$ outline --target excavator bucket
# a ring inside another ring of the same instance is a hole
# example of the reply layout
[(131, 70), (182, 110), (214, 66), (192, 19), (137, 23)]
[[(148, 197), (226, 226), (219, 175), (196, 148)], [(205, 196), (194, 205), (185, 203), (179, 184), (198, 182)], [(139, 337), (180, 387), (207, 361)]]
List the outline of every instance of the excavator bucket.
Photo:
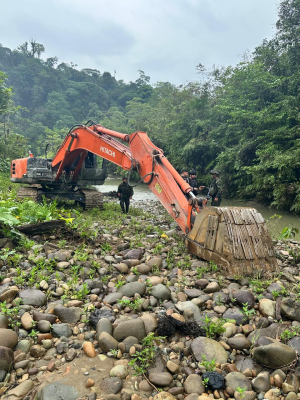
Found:
[(186, 240), (189, 252), (198, 256), (208, 261), (212, 261), (224, 269), (227, 276), (270, 276), (278, 270), (278, 266), (272, 241), (264, 220), (261, 214), (253, 208), (239, 207), (208, 207), (200, 212), (196, 218), (192, 229), (187, 236)]

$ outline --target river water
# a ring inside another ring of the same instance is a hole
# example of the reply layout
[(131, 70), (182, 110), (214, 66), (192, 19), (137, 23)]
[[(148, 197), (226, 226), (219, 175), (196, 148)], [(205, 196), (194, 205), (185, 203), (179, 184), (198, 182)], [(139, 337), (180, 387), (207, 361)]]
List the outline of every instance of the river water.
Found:
[[(273, 238), (278, 238), (281, 232), (284, 227), (296, 227), (300, 230), (300, 217), (295, 214), (255, 204), (252, 202), (248, 202), (228, 199), (224, 199), (222, 202), (222, 206), (233, 206), (252, 207), (257, 209), (268, 222), (268, 226)], [(138, 201), (159, 201), (156, 197), (145, 184), (140, 184), (134, 188), (134, 195), (132, 201), (132, 205), (138, 205)], [(117, 190), (118, 186), (122, 181), (122, 179), (111, 178), (107, 178), (104, 185), (96, 186), (97, 189), (103, 193)], [(300, 233), (295, 236), (295, 240), (300, 240)], [(281, 216), (281, 218), (272, 218), (275, 214)]]

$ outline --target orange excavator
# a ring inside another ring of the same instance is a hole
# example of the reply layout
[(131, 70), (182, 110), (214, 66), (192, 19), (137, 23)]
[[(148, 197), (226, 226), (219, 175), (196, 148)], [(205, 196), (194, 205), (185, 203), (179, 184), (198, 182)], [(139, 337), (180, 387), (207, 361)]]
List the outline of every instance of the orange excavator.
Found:
[[(223, 267), (228, 275), (235, 276), (270, 274), (277, 270), (277, 263), (271, 239), (262, 216), (254, 208), (234, 207), (210, 207), (201, 209), (191, 187), (182, 178), (164, 155), (163, 151), (153, 144), (145, 132), (136, 132), (129, 135), (110, 130), (89, 120), (86, 125), (76, 125), (70, 130), (53, 159), (32, 157), (14, 160), (11, 164), (11, 182), (28, 183), (29, 187), (22, 187), (17, 195), (20, 199), (28, 197), (38, 200), (43, 196), (47, 198), (63, 197), (83, 204), (85, 208), (102, 207), (103, 195), (96, 190), (88, 189), (87, 185), (102, 185), (107, 177), (107, 162), (109, 161), (129, 171), (133, 170), (137, 171), (141, 179), (150, 189), (186, 235), (186, 242), (189, 252)], [(97, 167), (97, 155), (103, 159), (102, 169)]]

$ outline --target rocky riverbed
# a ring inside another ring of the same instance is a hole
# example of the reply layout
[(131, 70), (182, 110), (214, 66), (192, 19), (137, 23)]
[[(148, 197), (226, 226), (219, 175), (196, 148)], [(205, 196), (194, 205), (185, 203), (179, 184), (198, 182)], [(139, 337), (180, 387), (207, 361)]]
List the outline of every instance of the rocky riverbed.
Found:
[(186, 252), (182, 235), (161, 207), (155, 202), (139, 203), (143, 211), (93, 221), (88, 235), (75, 236), (56, 233), (35, 236), (21, 248), (7, 241), (8, 250), (2, 249), (0, 255), (0, 307), (0, 387), (1, 399), (75, 400), (80, 399), (136, 400), (145, 399), (165, 400), (179, 399), (196, 400), (219, 399), (252, 400), (299, 399), (300, 364), (297, 359), (300, 348), (300, 256), (300, 244), (290, 241), (276, 243), (280, 273), (269, 280), (239, 276), (227, 277), (213, 264), (197, 259)]

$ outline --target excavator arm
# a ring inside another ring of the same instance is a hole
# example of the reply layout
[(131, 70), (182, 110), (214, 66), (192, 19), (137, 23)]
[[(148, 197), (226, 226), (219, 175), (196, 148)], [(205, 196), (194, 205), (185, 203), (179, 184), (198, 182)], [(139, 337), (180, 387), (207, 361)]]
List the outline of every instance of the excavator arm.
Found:
[[(156, 196), (185, 233), (188, 233), (192, 227), (192, 221), (195, 216), (194, 210), (199, 211), (196, 199), (192, 192), (192, 188), (185, 182), (165, 157), (162, 150), (155, 146), (150, 140), (148, 136), (145, 132), (136, 132), (130, 135), (124, 134), (107, 129), (98, 124), (91, 126), (80, 126), (70, 131), (57, 153), (52, 162), (52, 168), (58, 167), (57, 174), (55, 180), (59, 180), (64, 170), (68, 169), (76, 159), (80, 158), (75, 170), (72, 173), (72, 180), (76, 182), (76, 177), (81, 167), (82, 163), (88, 152), (95, 154), (120, 166), (126, 170), (132, 169), (137, 171), (143, 181)], [(120, 140), (128, 144), (124, 144), (119, 141)]]

